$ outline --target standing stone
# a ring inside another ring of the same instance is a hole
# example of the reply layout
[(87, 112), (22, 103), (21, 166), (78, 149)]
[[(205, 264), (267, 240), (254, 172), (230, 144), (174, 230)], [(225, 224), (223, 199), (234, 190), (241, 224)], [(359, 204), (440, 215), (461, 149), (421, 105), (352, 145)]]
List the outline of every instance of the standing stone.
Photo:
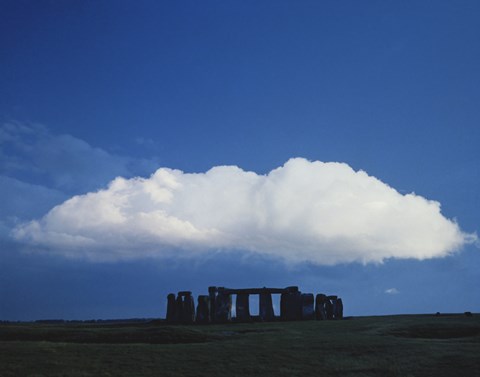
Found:
[(315, 306), (315, 316), (316, 320), (326, 320), (327, 318), (325, 307), (326, 295), (322, 294), (318, 294), (316, 295)]
[(260, 319), (263, 321), (273, 321), (274, 319), (274, 313), (272, 299), (271, 294), (267, 292), (262, 292), (261, 294), (260, 292), (259, 303), (259, 311)]
[(283, 321), (284, 319), (284, 321), (289, 319), (287, 313), (288, 297), (288, 293), (282, 293), (280, 299), (280, 316)]
[(210, 313), (210, 297), (206, 295), (199, 295), (198, 298), (198, 303), (196, 313), (196, 318), (195, 322), (198, 324), (207, 324), (211, 322)]
[(327, 297), (325, 302), (325, 306), (326, 316), (328, 320), (330, 320), (334, 318), (333, 315), (333, 305), (329, 298)]
[[(282, 320), (294, 320), (296, 316), (294, 307), (295, 307), (294, 301), (296, 296), (299, 292), (298, 286), (289, 286), (284, 289), (284, 293), (281, 294), (280, 303), (280, 316)], [(300, 309), (297, 310), (300, 312)]]
[(194, 322), (195, 318), (195, 307), (193, 297), (190, 291), (182, 291), (177, 294), (176, 304), (177, 318), (177, 322), (185, 324), (190, 324)]
[(179, 294), (177, 295), (176, 304), (176, 309), (177, 319), (177, 323), (183, 323), (184, 319), (184, 305), (183, 296)]
[(185, 295), (184, 300), (185, 300), (184, 307), (184, 323), (189, 324), (193, 324), (195, 320), (195, 308), (194, 299), (190, 292), (189, 293)]
[(215, 321), (220, 323), (229, 322), (231, 321), (231, 314), (232, 300), (231, 295), (225, 293), (220, 289), (216, 297), (215, 308), (216, 309), (215, 316)]
[(215, 322), (216, 306), (215, 308), (216, 303), (216, 299), (217, 287), (213, 286), (210, 286), (208, 289), (209, 294), (210, 308), (210, 316), (211, 322)]
[(166, 318), (167, 322), (172, 323), (176, 323), (177, 321), (177, 306), (175, 298), (175, 294), (171, 293), (167, 295), (167, 309)]
[(337, 307), (337, 299), (335, 298), (336, 299), (331, 299), (332, 305), (332, 315), (333, 319), (336, 319)]
[[(331, 314), (329, 317), (329, 319), (334, 319), (337, 317), (335, 317), (337, 310), (337, 301), (338, 297), (335, 295), (328, 295), (327, 298), (331, 304)], [(327, 312), (327, 317), (328, 315), (328, 310)]]
[(342, 319), (343, 317), (343, 303), (341, 298), (338, 298), (336, 302), (335, 313), (335, 319)]
[(302, 308), (301, 293), (297, 291), (286, 293), (281, 294), (281, 316), (283, 320), (289, 320), (287, 321), (296, 320), (300, 320), (302, 316)]
[(236, 301), (236, 317), (238, 321), (247, 322), (251, 320), (249, 308), (249, 294), (241, 293), (242, 294), (237, 294)]
[(301, 294), (302, 320), (313, 320), (315, 316), (314, 305), (314, 295), (309, 293), (303, 293), (305, 294)]

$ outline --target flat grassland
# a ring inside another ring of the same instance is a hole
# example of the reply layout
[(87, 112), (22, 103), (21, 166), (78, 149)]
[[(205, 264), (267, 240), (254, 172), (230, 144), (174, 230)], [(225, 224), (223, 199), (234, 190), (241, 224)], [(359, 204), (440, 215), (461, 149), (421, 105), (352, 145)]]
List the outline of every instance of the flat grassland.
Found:
[(358, 317), (337, 321), (280, 322), (199, 326), (168, 326), (161, 322), (139, 323), (78, 324), (70, 323), (60, 324), (14, 323), (0, 324), (0, 376), (260, 376), (480, 376), (480, 314), (469, 317), (462, 315), (425, 315)]

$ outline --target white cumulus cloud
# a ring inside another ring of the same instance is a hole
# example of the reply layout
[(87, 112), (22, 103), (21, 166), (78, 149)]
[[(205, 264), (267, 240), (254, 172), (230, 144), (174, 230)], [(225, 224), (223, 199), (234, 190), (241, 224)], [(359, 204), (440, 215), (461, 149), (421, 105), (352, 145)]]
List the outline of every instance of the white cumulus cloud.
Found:
[(106, 189), (74, 197), (55, 207), (41, 219), (18, 225), (13, 232), (14, 237), (18, 240), (69, 256), (85, 257), (93, 260), (111, 260), (148, 257), (192, 257), (211, 252), (236, 250), (274, 256), (294, 262), (306, 262), (329, 265), (348, 262), (380, 262), (388, 258), (408, 258), (423, 259), (446, 256), (460, 249), (464, 244), (477, 241), (476, 235), (462, 232), (457, 223), (444, 217), (441, 213), (439, 203), (414, 194), (403, 195), (388, 185), (362, 171), (355, 171), (345, 163), (311, 161), (296, 157), (266, 175), (260, 175), (232, 166), (215, 167), (204, 173), (193, 174), (162, 167), (148, 178), (114, 179)]

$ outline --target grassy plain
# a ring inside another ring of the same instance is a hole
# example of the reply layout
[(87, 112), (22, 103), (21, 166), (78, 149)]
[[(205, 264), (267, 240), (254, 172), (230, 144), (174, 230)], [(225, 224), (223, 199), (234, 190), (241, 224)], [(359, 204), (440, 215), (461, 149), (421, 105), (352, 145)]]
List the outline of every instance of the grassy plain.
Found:
[(0, 324), (0, 376), (210, 376), (449, 376), (465, 375), (480, 376), (480, 314), (469, 317), (462, 315), (426, 316), (399, 316), (359, 317), (336, 321), (281, 322), (198, 326), (168, 326), (161, 323), (95, 324)]

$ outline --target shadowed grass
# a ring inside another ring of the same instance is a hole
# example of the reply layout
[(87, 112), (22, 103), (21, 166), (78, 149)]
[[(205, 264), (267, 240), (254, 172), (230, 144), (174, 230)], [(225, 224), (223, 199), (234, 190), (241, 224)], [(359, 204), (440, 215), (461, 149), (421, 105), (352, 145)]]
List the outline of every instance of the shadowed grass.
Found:
[(0, 326), (0, 376), (239, 376), (456, 376), (460, 371), (469, 375), (480, 375), (480, 316), (468, 317), (458, 315), (445, 317), (423, 316), (402, 316), (364, 317), (341, 321), (282, 322), (201, 326), (171, 326), (144, 324), (123, 326), (67, 325), (44, 325), (32, 324)]
[(122, 344), (131, 343), (168, 344), (183, 343), (199, 343), (217, 339), (219, 336), (200, 331), (192, 327), (155, 326), (141, 324), (125, 326), (99, 325), (48, 325), (42, 324), (20, 325), (15, 324), (0, 326), (0, 341), (41, 341), (75, 343), (120, 343)]

